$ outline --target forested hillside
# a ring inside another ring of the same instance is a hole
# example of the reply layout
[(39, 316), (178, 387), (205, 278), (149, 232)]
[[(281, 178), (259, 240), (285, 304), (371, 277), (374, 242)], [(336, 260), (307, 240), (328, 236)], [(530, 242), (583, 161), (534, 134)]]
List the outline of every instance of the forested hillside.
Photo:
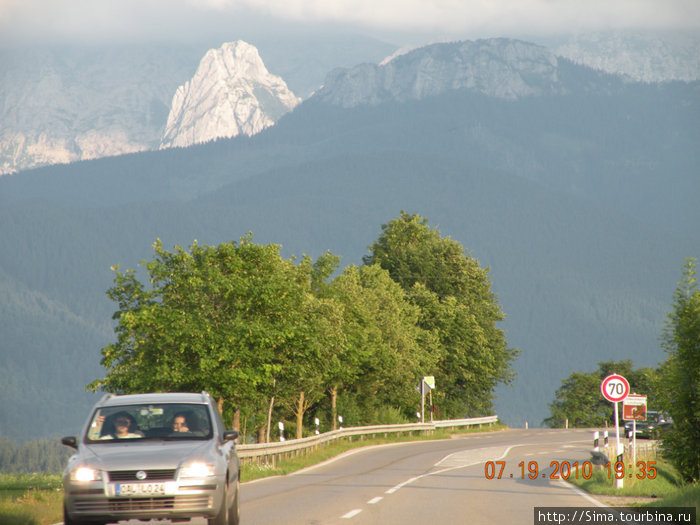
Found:
[[(153, 240), (161, 237), (164, 246), (227, 242), (252, 231), (258, 243), (281, 243), (283, 256), (332, 252), (342, 257), (342, 264), (359, 263), (384, 223), (403, 210), (419, 213), (487, 266), (506, 319), (503, 324), (509, 344), (523, 351), (513, 368), (519, 373), (513, 387), (499, 388), (496, 411), (509, 425), (538, 424), (547, 416), (547, 407), (562, 379), (575, 370), (594, 370), (598, 361), (631, 359), (639, 366), (655, 366), (664, 356), (657, 340), (683, 258), (698, 255), (700, 214), (697, 145), (700, 141), (698, 84), (647, 85), (628, 83), (571, 64), (565, 72), (579, 91), (507, 102), (462, 90), (419, 101), (343, 110), (310, 100), (260, 136), (218, 142), (181, 150), (145, 153), (45, 169), (0, 178), (1, 308), (17, 317), (2, 316), (1, 361), (12, 365), (25, 385), (3, 392), (0, 434), (19, 440), (76, 433), (90, 402), (84, 385), (100, 375), (99, 349), (112, 340), (110, 316), (116, 307), (104, 297), (114, 278), (109, 266), (133, 267), (150, 256)], [(40, 428), (18, 422), (13, 408), (19, 404), (48, 412)]]

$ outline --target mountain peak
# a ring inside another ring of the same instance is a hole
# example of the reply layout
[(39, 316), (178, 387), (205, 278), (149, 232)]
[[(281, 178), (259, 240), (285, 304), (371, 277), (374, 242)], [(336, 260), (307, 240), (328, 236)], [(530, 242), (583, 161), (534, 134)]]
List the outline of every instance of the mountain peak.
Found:
[(282, 115), (295, 107), (301, 101), (288, 88), (284, 81), (267, 70), (255, 46), (239, 40), (225, 43), (220, 48), (209, 50), (202, 59), (193, 78), (178, 88), (174, 96), (160, 148), (183, 147), (224, 137), (232, 137), (240, 134), (253, 135), (274, 124)]
[(453, 89), (471, 89), (492, 96), (505, 99), (513, 99), (556, 91), (558, 80), (558, 64), (556, 56), (544, 47), (511, 39), (499, 38), (495, 39), (434, 44), (404, 52), (400, 52), (384, 60), (378, 65), (364, 64), (348, 70), (334, 70), (327, 78), (324, 86), (318, 94), (322, 100), (345, 107), (351, 107), (362, 104), (374, 105), (390, 99), (401, 101), (424, 98)]

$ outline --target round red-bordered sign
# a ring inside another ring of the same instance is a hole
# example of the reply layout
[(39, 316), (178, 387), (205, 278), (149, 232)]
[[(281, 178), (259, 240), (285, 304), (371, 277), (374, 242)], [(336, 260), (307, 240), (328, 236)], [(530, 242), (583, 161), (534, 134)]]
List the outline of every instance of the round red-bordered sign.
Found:
[(629, 381), (622, 376), (617, 374), (613, 374), (606, 377), (601, 384), (601, 393), (606, 399), (612, 402), (619, 402), (624, 400), (628, 395), (630, 391)]

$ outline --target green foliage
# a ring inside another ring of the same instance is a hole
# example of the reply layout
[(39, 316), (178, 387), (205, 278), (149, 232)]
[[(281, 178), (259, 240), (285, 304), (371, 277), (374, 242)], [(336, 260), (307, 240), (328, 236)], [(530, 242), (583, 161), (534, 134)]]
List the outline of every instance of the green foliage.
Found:
[[(331, 422), (335, 422), (338, 397), (357, 425), (385, 420), (412, 420), (420, 403), (415, 388), (426, 373), (438, 375), (444, 416), (489, 412), (491, 391), (497, 382), (510, 379), (509, 361), (516, 355), (505, 347), (505, 334), (494, 326), (503, 317), (491, 291), (487, 276), (474, 260), (463, 256), (461, 246), (429, 229), (421, 218), (415, 250), (398, 252), (398, 260), (382, 236), (375, 251), (400, 264), (424, 266), (407, 272), (430, 274), (431, 291), (421, 282), (397, 282), (386, 269), (368, 259), (363, 267), (350, 266), (333, 278), (339, 259), (328, 252), (315, 261), (305, 256), (299, 264), (281, 257), (278, 245), (257, 245), (249, 234), (237, 243), (223, 243), (215, 247), (193, 243), (188, 251), (177, 245), (173, 253), (164, 249), (160, 240), (154, 244), (155, 260), (144, 263), (151, 285), (143, 286), (134, 270), (116, 271), (114, 285), (106, 293), (120, 307), (115, 314), (117, 341), (102, 349), (106, 376), (91, 383), (88, 388), (121, 393), (157, 391), (210, 391), (225, 406), (239, 411), (243, 419), (259, 431), (268, 425), (268, 416), (292, 422), (286, 427), (302, 437), (306, 411), (323, 406), (326, 393), (332, 397)], [(399, 221), (414, 220), (404, 214)], [(434, 260), (423, 260), (435, 251)], [(384, 235), (397, 232), (387, 227)]]
[(491, 288), (487, 269), (482, 269), (477, 260), (465, 254), (461, 244), (449, 238), (443, 238), (437, 230), (429, 227), (426, 219), (416, 214), (410, 215), (402, 211), (400, 217), (382, 226), (380, 238), (370, 248), (371, 254), (364, 258), (365, 265), (378, 264), (406, 291), (409, 301), (417, 307), (419, 312), (419, 326), (433, 336), (434, 367), (423, 367), (424, 375), (434, 375), (439, 385), (434, 397), (443, 418), (488, 414), (492, 409), (491, 397), (494, 387), (500, 383), (510, 383), (514, 375), (511, 364), (520, 352), (507, 346), (504, 331), (497, 326), (505, 318)]
[(188, 252), (178, 246), (174, 252), (167, 252), (158, 240), (154, 245), (156, 259), (145, 264), (152, 285), (148, 290), (138, 281), (133, 270), (122, 273), (116, 268), (115, 284), (108, 292), (109, 297), (120, 305), (115, 315), (117, 342), (104, 348), (102, 363), (108, 370), (106, 378), (91, 383), (90, 388), (116, 392), (183, 391), (207, 390), (220, 401), (221, 408), (226, 401), (233, 408), (243, 407), (248, 414), (263, 410), (270, 395), (294, 398), (299, 388), (307, 393), (316, 389), (326, 335), (322, 305), (310, 295), (311, 271), (317, 271), (323, 263), (294, 265), (292, 261), (281, 259), (278, 245), (256, 245), (250, 235), (235, 243), (223, 243), (216, 247), (194, 243)]
[(667, 389), (666, 401), (668, 410), (673, 419), (674, 423), (664, 439), (664, 447), (668, 456), (687, 481), (700, 481), (700, 289), (698, 289), (695, 269), (696, 259), (687, 259), (684, 267), (682, 276), (674, 295), (673, 311), (669, 313), (663, 333), (663, 345), (669, 356), (664, 368), (663, 379)]
[(568, 419), (569, 427), (595, 427), (614, 422), (614, 405), (605, 399), (600, 392), (600, 385), (603, 379), (609, 375), (615, 373), (622, 375), (628, 380), (632, 392), (647, 395), (647, 405), (649, 410), (660, 410), (665, 408), (660, 390), (660, 371), (649, 368), (642, 368), (634, 370), (631, 360), (599, 362), (597, 371), (589, 373), (574, 372), (566, 379), (562, 381), (562, 386), (556, 391), (555, 400), (550, 405), (551, 416), (544, 420), (544, 424), (552, 428), (563, 427)]
[(361, 421), (368, 421), (367, 415), (386, 405), (400, 407), (406, 415), (415, 413), (416, 400), (415, 389), (423, 370), (432, 369), (436, 360), (430, 335), (418, 326), (419, 310), (405, 300), (405, 294), (401, 287), (390, 278), (387, 272), (375, 265), (359, 267), (350, 266), (330, 284), (324, 294), (342, 305), (344, 343), (332, 357), (331, 366), (328, 370), (328, 384), (332, 387), (338, 387), (344, 395), (357, 398), (355, 404), (363, 408)]

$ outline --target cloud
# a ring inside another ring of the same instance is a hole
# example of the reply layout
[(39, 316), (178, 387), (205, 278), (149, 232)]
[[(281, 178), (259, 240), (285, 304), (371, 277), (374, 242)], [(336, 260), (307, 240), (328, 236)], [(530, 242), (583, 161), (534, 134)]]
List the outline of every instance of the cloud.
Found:
[(700, 26), (700, 2), (696, 0), (331, 0), (209, 0), (204, 3), (223, 9), (231, 6), (244, 4), (253, 9), (279, 17), (302, 21), (314, 20), (319, 21), (347, 22), (366, 26), (393, 29), (412, 29), (427, 30), (440, 28), (450, 31), (465, 31), (481, 27), (528, 28), (555, 30), (562, 29), (617, 27), (670, 27), (691, 25)]
[(52, 38), (88, 40), (119, 39), (125, 41), (136, 39), (146, 40), (195, 38), (213, 31), (223, 31), (252, 26), (263, 28), (283, 24), (329, 24), (359, 28), (381, 37), (383, 33), (394, 34), (417, 32), (435, 38), (453, 37), (508, 36), (513, 34), (555, 33), (613, 28), (669, 28), (700, 27), (700, 2), (696, 0), (117, 0), (0, 0), (0, 38), (3, 42)]

